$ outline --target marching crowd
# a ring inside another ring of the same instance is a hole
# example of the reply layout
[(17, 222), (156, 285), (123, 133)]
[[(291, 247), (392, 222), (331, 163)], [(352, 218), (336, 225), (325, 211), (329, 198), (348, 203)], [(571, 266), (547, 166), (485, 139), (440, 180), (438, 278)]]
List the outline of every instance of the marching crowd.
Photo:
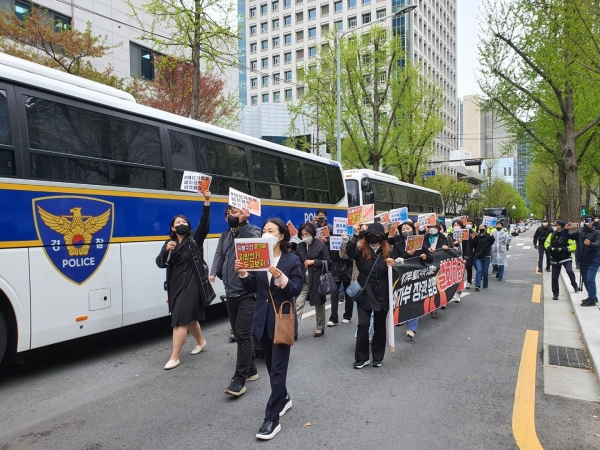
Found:
[[(279, 218), (266, 219), (261, 229), (249, 223), (250, 212), (227, 205), (224, 218), (229, 228), (220, 236), (210, 272), (204, 260), (203, 246), (210, 224), (210, 191), (204, 191), (205, 201), (199, 224), (194, 231), (187, 217), (177, 215), (171, 221), (168, 239), (156, 259), (157, 266), (167, 269), (166, 288), (173, 331), (173, 351), (164, 369), (173, 369), (180, 364), (180, 353), (189, 330), (197, 344), (190, 354), (199, 354), (207, 345), (199, 324), (205, 317), (205, 309), (216, 296), (210, 284), (218, 278), (223, 281), (233, 340), (238, 344), (234, 374), (224, 392), (237, 398), (246, 392), (246, 382), (257, 380), (259, 376), (255, 363), (255, 337), (259, 340), (270, 379), (271, 393), (266, 405), (264, 421), (256, 435), (257, 439), (272, 439), (281, 429), (280, 420), (293, 404), (286, 387), (287, 371), (291, 348), (298, 335), (298, 325), (307, 302), (315, 308), (315, 338), (324, 336), (326, 328), (339, 325), (338, 307), (343, 303), (342, 324), (350, 324), (356, 307), (357, 321), (354, 368), (360, 369), (368, 365), (380, 367), (384, 358), (386, 342), (386, 318), (389, 311), (388, 267), (409, 258), (420, 258), (424, 264), (431, 263), (433, 253), (450, 250), (459, 252), (465, 262), (467, 280), (464, 288), (489, 289), (488, 273), (490, 264), (498, 280), (503, 282), (511, 238), (499, 220), (495, 230), (481, 224), (476, 227), (472, 219), (455, 220), (449, 231), (441, 220), (425, 228), (409, 220), (400, 224), (391, 236), (379, 222), (355, 225), (351, 236), (344, 232), (340, 250), (330, 250), (329, 238), (317, 236), (317, 228), (327, 227), (332, 235), (332, 226), (327, 222), (327, 210), (318, 209), (313, 221), (300, 225), (297, 236), (292, 237), (287, 225)], [(600, 264), (600, 232), (584, 221), (582, 231), (570, 232), (571, 225), (557, 220), (555, 232), (545, 222), (534, 238), (536, 246), (543, 245), (553, 264), (553, 291), (558, 295), (557, 276), (564, 265), (575, 287), (575, 279), (570, 264), (570, 254), (576, 247), (571, 242), (580, 241), (584, 247), (579, 259), (589, 276), (584, 279), (592, 302), (596, 302), (595, 275)], [(235, 240), (242, 238), (265, 238), (272, 244), (273, 259), (267, 271), (246, 271), (241, 261), (236, 260)], [(330, 289), (331, 311), (326, 323), (326, 297), (321, 285), (321, 276), (331, 272), (335, 289)], [(407, 249), (407, 237), (424, 234), (422, 248)], [(419, 318), (408, 321), (406, 336), (414, 340)], [(468, 239), (453, 240), (454, 230), (468, 228)], [(289, 327), (290, 340), (282, 339)], [(452, 300), (460, 303), (461, 291)], [(438, 311), (431, 311), (430, 316), (437, 319)], [(476, 272), (473, 284), (473, 266)]]

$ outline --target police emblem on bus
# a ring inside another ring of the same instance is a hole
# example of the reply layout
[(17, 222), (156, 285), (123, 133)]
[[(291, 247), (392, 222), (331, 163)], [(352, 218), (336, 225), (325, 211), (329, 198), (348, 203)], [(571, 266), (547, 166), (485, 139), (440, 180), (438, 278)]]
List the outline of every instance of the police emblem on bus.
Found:
[(86, 282), (96, 271), (102, 263), (106, 255), (112, 235), (114, 219), (114, 203), (88, 197), (68, 196), (57, 196), (33, 199), (33, 211), (37, 233), (47, 257), (51, 263), (65, 278), (74, 283), (80, 285)]

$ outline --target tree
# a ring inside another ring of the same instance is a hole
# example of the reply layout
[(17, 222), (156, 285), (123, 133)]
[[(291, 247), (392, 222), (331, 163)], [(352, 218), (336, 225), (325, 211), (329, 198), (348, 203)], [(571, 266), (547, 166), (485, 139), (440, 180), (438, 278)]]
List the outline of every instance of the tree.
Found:
[(299, 72), (299, 82), (305, 85), (304, 94), (297, 103), (287, 105), (293, 116), (308, 118), (308, 126), (318, 126), (325, 137), (325, 141), (329, 149), (336, 147), (336, 120), (337, 116), (336, 99), (336, 46), (340, 44), (341, 88), (342, 158), (347, 167), (360, 167), (399, 173), (403, 180), (413, 183), (418, 173), (424, 168), (432, 148), (431, 143), (443, 127), (444, 123), (439, 111), (443, 103), (440, 88), (424, 77), (419, 69), (405, 60), (401, 38), (378, 26), (373, 26), (369, 32), (337, 41), (335, 33), (330, 34), (316, 56)]
[[(597, 61), (590, 61), (599, 54), (592, 49), (597, 46), (597, 31), (592, 10), (598, 6), (596, 0), (488, 0), (484, 10), (484, 35), (479, 45), (479, 58), (482, 69), (481, 89), (489, 99), (485, 107), (496, 112), (514, 133), (527, 137), (536, 145), (534, 150), (546, 152), (553, 160), (558, 170), (558, 183), (560, 203), (564, 208), (563, 215), (566, 220), (575, 220), (579, 215), (580, 197), (581, 193), (578, 175), (578, 167), (594, 137), (600, 123), (600, 104), (594, 100), (599, 92), (600, 71), (596, 70)], [(585, 4), (588, 8), (579, 8), (577, 4)]]
[[(154, 17), (150, 30), (146, 29), (144, 23), (139, 17), (138, 11), (130, 0), (127, 0), (133, 15), (138, 21), (143, 31), (141, 39), (151, 42), (155, 51), (166, 53), (182, 61), (191, 62), (193, 69), (191, 119), (199, 120), (202, 114), (200, 110), (201, 60), (205, 61), (208, 68), (222, 68), (228, 65), (235, 65), (237, 60), (237, 45), (238, 34), (230, 25), (228, 21), (234, 9), (233, 3), (228, 0), (150, 0), (141, 7), (144, 12)], [(164, 37), (154, 31), (158, 28), (169, 29), (172, 37)]]
[(425, 182), (425, 186), (431, 189), (437, 190), (441, 193), (445, 214), (456, 216), (459, 214), (464, 212), (464, 208), (472, 191), (471, 186), (465, 181), (457, 181), (454, 177), (447, 175), (437, 175), (428, 178)]
[[(517, 190), (511, 184), (500, 179), (496, 178), (497, 179), (492, 179), (482, 191), (481, 194), (482, 200), (485, 208), (490, 208), (497, 207), (506, 208), (509, 212), (513, 220), (522, 220), (526, 218), (528, 213), (525, 202)], [(511, 209), (514, 204), (515, 210)]]
[(538, 217), (546, 217), (553, 222), (558, 217), (559, 203), (557, 168), (553, 165), (545, 166), (538, 164), (534, 164), (527, 176), (526, 183), (526, 190), (527, 196), (531, 203), (531, 211)]
[[(156, 78), (153, 83), (148, 83), (148, 96), (139, 103), (186, 117), (191, 117), (192, 109), (192, 96), (194, 77), (194, 69), (192, 64), (167, 57), (160, 57), (155, 60)], [(225, 82), (214, 74), (201, 72), (199, 80), (200, 106), (198, 120), (232, 129), (237, 120), (237, 99), (232, 95), (224, 95)]]

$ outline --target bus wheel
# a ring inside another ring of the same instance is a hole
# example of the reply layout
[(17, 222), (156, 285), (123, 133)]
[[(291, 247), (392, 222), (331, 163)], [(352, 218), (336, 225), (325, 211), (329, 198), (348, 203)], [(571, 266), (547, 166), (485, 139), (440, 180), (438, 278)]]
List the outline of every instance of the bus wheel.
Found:
[(8, 335), (6, 322), (2, 313), (2, 311), (0, 311), (0, 363), (1, 363), (6, 352)]

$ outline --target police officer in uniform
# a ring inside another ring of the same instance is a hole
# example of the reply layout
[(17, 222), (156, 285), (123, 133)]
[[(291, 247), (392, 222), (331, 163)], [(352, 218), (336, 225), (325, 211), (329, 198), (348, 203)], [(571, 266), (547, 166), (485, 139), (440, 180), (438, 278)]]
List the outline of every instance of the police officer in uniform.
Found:
[(538, 272), (542, 272), (544, 253), (546, 256), (546, 271), (550, 273), (550, 254), (546, 250), (544, 245), (548, 235), (550, 235), (553, 231), (549, 224), (547, 219), (542, 219), (542, 225), (538, 227), (534, 235), (533, 240), (534, 247), (538, 250)]
[(569, 277), (573, 288), (577, 293), (578, 287), (574, 273), (572, 269), (572, 260), (571, 253), (576, 251), (576, 241), (569, 238), (569, 232), (565, 229), (566, 223), (560, 219), (555, 221), (556, 230), (545, 239), (544, 246), (549, 252), (551, 257), (552, 275), (552, 284), (553, 300), (558, 300), (559, 292), (559, 279), (561, 268), (564, 267)]

